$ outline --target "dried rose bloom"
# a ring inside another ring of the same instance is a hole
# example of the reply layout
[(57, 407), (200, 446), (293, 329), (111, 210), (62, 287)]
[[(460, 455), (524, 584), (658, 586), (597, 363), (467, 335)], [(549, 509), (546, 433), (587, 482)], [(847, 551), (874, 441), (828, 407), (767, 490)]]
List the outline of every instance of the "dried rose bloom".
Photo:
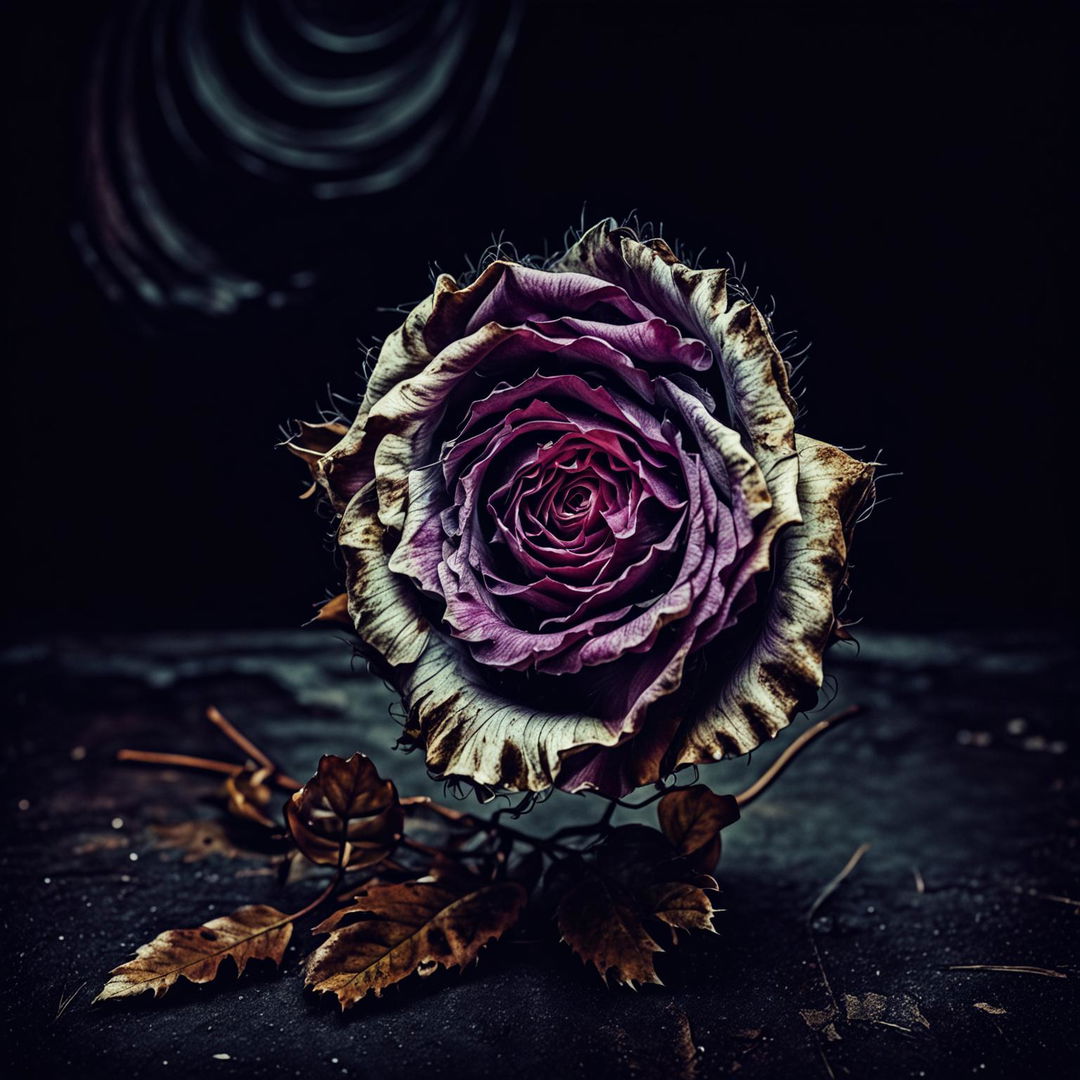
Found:
[(850, 528), (872, 490), (872, 468), (829, 445), (795, 433), (787, 369), (760, 311), (743, 299), (731, 299), (724, 269), (690, 270), (662, 240), (639, 241), (634, 232), (607, 220), (543, 270), (499, 259), (463, 288), (446, 274), (382, 347), (352, 427), (328, 450), (327, 429), (306, 426), (297, 443), (341, 517), (337, 540), (346, 558), (349, 613), (360, 637), (401, 694), (407, 710), (405, 739), (424, 747), (433, 772), (511, 790), (587, 789), (618, 795), (679, 767), (745, 753), (774, 735), (815, 698), (822, 681), (822, 654), (838, 627), (833, 602), (845, 577)]

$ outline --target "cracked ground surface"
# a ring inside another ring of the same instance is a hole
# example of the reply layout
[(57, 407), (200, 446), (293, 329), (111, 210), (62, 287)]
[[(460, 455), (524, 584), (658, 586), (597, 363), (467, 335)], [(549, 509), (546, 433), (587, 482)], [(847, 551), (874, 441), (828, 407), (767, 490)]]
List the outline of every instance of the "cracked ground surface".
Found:
[[(213, 777), (113, 763), (121, 745), (225, 757), (229, 748), (200, 717), (214, 703), (297, 777), (309, 777), (320, 754), (367, 751), (404, 794), (444, 794), (428, 780), (421, 757), (392, 751), (397, 729), (386, 690), (364, 674), (336, 634), (307, 631), (39, 640), (2, 654), (7, 737), (0, 881), (5, 950), (2, 998), (5, 1033), (0, 1058), (6, 1075), (156, 1076), (547, 1077), (921, 1077), (1074, 1075), (1080, 1060), (1080, 823), (1075, 712), (1080, 676), (1076, 654), (1051, 634), (864, 634), (859, 652), (847, 646), (831, 654), (837, 707), (858, 701), (869, 711), (814, 745), (725, 835), (717, 934), (692, 937), (657, 961), (664, 987), (610, 992), (553, 938), (501, 944), (468, 971), (414, 982), (345, 1013), (302, 991), (298, 968), (312, 940), (300, 926), (280, 973), (256, 965), (238, 982), (228, 973), (210, 987), (176, 986), (166, 998), (90, 1007), (109, 970), (165, 928), (193, 925), (249, 902), (299, 907), (311, 894), (311, 881), (281, 887), (268, 860), (219, 829)], [(751, 758), (709, 766), (700, 777), (719, 792), (741, 790), (807, 724), (802, 719)], [(518, 825), (541, 832), (600, 815), (593, 799), (556, 795)], [(858, 864), (808, 917), (821, 892), (864, 844)]]

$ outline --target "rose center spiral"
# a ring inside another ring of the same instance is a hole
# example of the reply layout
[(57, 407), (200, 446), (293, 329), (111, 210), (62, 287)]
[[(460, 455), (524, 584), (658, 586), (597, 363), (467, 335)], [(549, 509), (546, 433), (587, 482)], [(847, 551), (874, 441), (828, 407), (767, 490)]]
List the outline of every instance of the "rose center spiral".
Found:
[(494, 469), (482, 506), (486, 513), (482, 528), (488, 553), (484, 575), (493, 593), (502, 596), (504, 607), (518, 625), (552, 622), (612, 610), (632, 602), (661, 568), (675, 545), (670, 542), (680, 531), (686, 504), (666, 470), (644, 463), (640, 449), (607, 431), (575, 430), (544, 441), (534, 437), (527, 449), (519, 443), (502, 467)]

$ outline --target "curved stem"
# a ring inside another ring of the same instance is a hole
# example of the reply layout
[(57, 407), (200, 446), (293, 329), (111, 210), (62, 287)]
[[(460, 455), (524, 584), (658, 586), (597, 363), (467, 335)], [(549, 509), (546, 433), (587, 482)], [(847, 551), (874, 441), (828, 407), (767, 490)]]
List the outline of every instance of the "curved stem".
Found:
[(424, 806), (445, 819), (464, 826), (493, 831), (543, 850), (570, 853), (570, 849), (558, 844), (555, 836), (545, 840), (517, 830), (496, 820), (494, 814), (491, 819), (485, 819), (470, 813), (459, 811), (436, 802), (427, 796), (412, 796), (400, 799), (402, 807)]
[(607, 831), (616, 807), (622, 805), (618, 799), (608, 798), (608, 804), (599, 820), (593, 823), (563, 827), (552, 834), (551, 840), (556, 841), (563, 837), (590, 835), (594, 834), (599, 836)]
[(574, 854), (575, 850), (559, 843), (554, 836), (547, 839), (536, 837), (504, 825), (496, 824), (492, 828), (503, 835), (522, 842), (551, 854), (556, 852), (564, 854)]
[(467, 825), (476, 822), (474, 815), (448, 807), (436, 802), (426, 795), (420, 796), (409, 796), (400, 798), (400, 805), (405, 808), (424, 806), (428, 808), (437, 815), (447, 820)]
[[(636, 802), (631, 802), (620, 799), (611, 799), (612, 806), (618, 806), (624, 808), (637, 810), (650, 805), (658, 800), (671, 791), (675, 790), (680, 786), (676, 783), (672, 783), (668, 785), (658, 784), (659, 789), (653, 794), (643, 799)], [(695, 776), (695, 784), (698, 778)]]
[(340, 884), (344, 875), (342, 870), (339, 869), (333, 878), (321, 894), (313, 901), (289, 917), (289, 921), (296, 921), (312, 911), (330, 897)]
[(854, 705), (832, 716), (817, 723), (799, 736), (751, 786), (735, 796), (736, 801), (740, 808), (744, 807), (761, 795), (779, 776), (802, 750), (810, 743), (833, 728), (864, 711), (862, 706)]

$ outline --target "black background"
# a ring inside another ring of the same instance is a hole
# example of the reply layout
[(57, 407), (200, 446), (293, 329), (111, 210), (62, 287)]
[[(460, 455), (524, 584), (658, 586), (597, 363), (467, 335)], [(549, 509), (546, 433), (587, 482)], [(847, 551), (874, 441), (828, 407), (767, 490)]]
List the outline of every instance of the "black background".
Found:
[(375, 309), (418, 299), (429, 290), (429, 265), (456, 272), (501, 232), (523, 252), (558, 246), (566, 227), (636, 210), (708, 262), (746, 261), (746, 281), (777, 298), (777, 326), (809, 340), (803, 431), (875, 455), (904, 475), (881, 485), (884, 501), (858, 537), (853, 608), (872, 625), (936, 626), (1061, 620), (1074, 602), (1070, 536), (1064, 527), (1067, 385), (1074, 362), (1064, 349), (1065, 148), (1071, 140), (1063, 99), (1067, 36), (1057, 15), (984, 5), (563, 4), (528, 5), (517, 48), (494, 107), (465, 152), (399, 191), (354, 210), (310, 308), (216, 322), (146, 328), (106, 303), (76, 257), (69, 235), (77, 191), (76, 153), (87, 53), (108, 5), (26, 3), (8, 8), (6, 362), (6, 605), (10, 628), (19, 633), (40, 629), (298, 625), (338, 579), (321, 519), (296, 498), (303, 468), (275, 446), (280, 421), (312, 414), (327, 385), (354, 393), (363, 343), (392, 329), (393, 318)]

